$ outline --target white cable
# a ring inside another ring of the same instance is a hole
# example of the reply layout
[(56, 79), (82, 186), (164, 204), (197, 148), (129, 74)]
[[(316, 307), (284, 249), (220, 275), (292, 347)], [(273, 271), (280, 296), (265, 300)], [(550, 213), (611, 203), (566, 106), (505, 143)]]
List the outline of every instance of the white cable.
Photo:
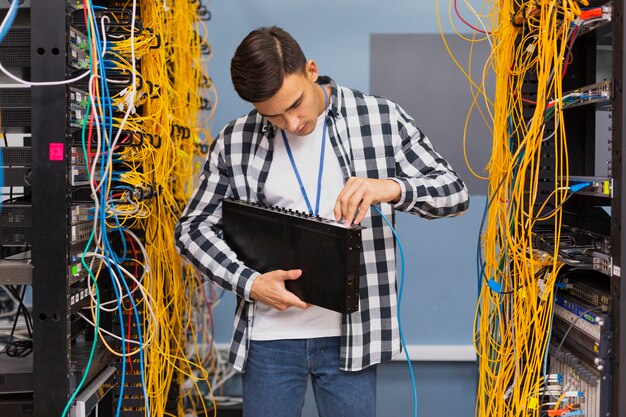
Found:
[[(124, 231), (133, 238), (140, 248), (143, 256), (144, 261), (143, 268), (143, 272), (138, 281), (143, 282), (144, 274), (151, 272), (151, 269), (148, 255), (144, 245), (137, 236), (137, 235), (127, 229)], [(107, 302), (101, 303), (101, 306), (106, 306), (110, 304), (117, 303), (116, 299)], [(121, 298), (122, 301), (130, 295), (125, 293)], [(131, 296), (138, 288), (138, 286), (131, 290)], [(150, 294), (154, 293), (152, 287), (150, 290)], [(111, 311), (116, 311), (117, 307), (116, 308)], [(121, 286), (120, 289), (121, 292)]]
[[(89, 93), (91, 105), (94, 124), (96, 132), (97, 142), (96, 152), (90, 170), (90, 184), (92, 191), (92, 197), (97, 201), (97, 194), (104, 181), (102, 181), (96, 186), (94, 183), (96, 176), (96, 168), (99, 163), (102, 141), (102, 130), (100, 127), (100, 121), (98, 113), (98, 106), (95, 100), (95, 89), (94, 85), (95, 75), (91, 75), (89, 83)], [(101, 178), (104, 178), (106, 173), (106, 167), (105, 172), (101, 172)], [(98, 213), (99, 209), (96, 209), (96, 213)], [(91, 147), (91, 143), (87, 145)], [(106, 129), (104, 133), (106, 135)]]
[(104, 23), (105, 19), (110, 23), (110, 19), (105, 15), (101, 18), (102, 48), (102, 56), (103, 58), (106, 53), (107, 49), (107, 41), (105, 25)]
[(489, 49), (493, 50), (493, 44), (491, 40), (490, 32), (486, 27), (482, 19), (482, 18), (475, 10), (471, 5), (468, 0), (464, 0), (465, 5), (467, 6), (483, 28), (486, 36), (491, 48)]
[(9, 312), (0, 313), (0, 318), (9, 317), (13, 316), (17, 314), (19, 314), (19, 309), (17, 308)]
[[(106, 334), (123, 343), (128, 343), (135, 344), (139, 345), (139, 342), (135, 340), (129, 339), (123, 339), (119, 336), (100, 327), (99, 331)], [(93, 327), (95, 327), (95, 323), (94, 323), (86, 317), (86, 316), (79, 312), (77, 312), (78, 317), (79, 316), (89, 324)], [(144, 343), (144, 347), (147, 346)]]
[(17, 305), (12, 311), (8, 312), (0, 313), (0, 318), (13, 316), (19, 314), (20, 310), (20, 309), (19, 305), (22, 304), (19, 299), (15, 298), (11, 292), (7, 290), (5, 286), (3, 284), (0, 288), (2, 288), (8, 297), (12, 300), (15, 305)]
[(218, 383), (211, 386), (214, 391), (218, 389), (236, 374), (237, 373), (234, 369), (230, 371), (225, 375), (222, 378)]
[[(28, 341), (32, 340), (28, 335), (24, 326), (23, 328), (17, 328), (16, 329), (13, 334), (13, 339), (23, 340), (24, 341)], [(10, 331), (0, 330), (0, 334), (8, 336), (12, 336)], [(25, 326), (25, 322), (21, 325)], [(24, 333), (21, 336), (20, 333)]]
[[(104, 130), (105, 139), (106, 137), (107, 130), (100, 128), (98, 116), (98, 109), (100, 108), (96, 103), (95, 98), (96, 94), (95, 93), (94, 78), (95, 74), (90, 77), (89, 90), (90, 100), (95, 123), (97, 136), (98, 138), (96, 155), (94, 158), (91, 174), (91, 183), (93, 183), (95, 176), (95, 169), (99, 161), (100, 155), (100, 150), (102, 142), (102, 131)], [(101, 21), (102, 27), (102, 33), (103, 43), (102, 54), (100, 57), (96, 52), (98, 47), (92, 48), (94, 52), (93, 55), (94, 61), (92, 70), (97, 71), (99, 64), (99, 58), (104, 59), (104, 55), (106, 52), (107, 43), (106, 38), (106, 31), (104, 25), (104, 16)], [(95, 196), (105, 181), (101, 181), (98, 186), (92, 188), (92, 192)], [(107, 175), (108, 167), (112, 165), (106, 165), (104, 172), (101, 172), (101, 178), (103, 178)], [(91, 41), (96, 44), (100, 41), (96, 39)], [(94, 21), (92, 17), (91, 22), (93, 25)], [(113, 122), (111, 114), (111, 123)], [(106, 201), (104, 203), (106, 206)]]
[(24, 86), (19, 84), (13, 83), (0, 83), (0, 88), (5, 89), (21, 89), (25, 88)]
[[(117, 289), (117, 294), (122, 294), (122, 298), (116, 299), (102, 303), (100, 303), (100, 310), (107, 312), (116, 312), (119, 308), (124, 299), (125, 295), (122, 289), (121, 283), (120, 283), (116, 273), (111, 268), (109, 270), (110, 277)], [(91, 299), (94, 304), (98, 304), (96, 299), (95, 294), (91, 289), (93, 285), (89, 285), (89, 294)], [(115, 304), (115, 307), (111, 309), (105, 307), (110, 304)], [(106, 257), (100, 255), (99, 258), (105, 262)], [(86, 254), (83, 256), (88, 257), (88, 255)]]
[[(139, 279), (142, 283), (145, 274), (151, 272), (150, 264), (147, 252), (144, 245), (137, 236), (137, 235), (127, 229), (124, 231), (131, 236), (139, 246), (142, 253), (144, 259), (143, 272)], [(116, 302), (116, 300), (112, 300), (101, 304), (101, 306), (105, 306)], [(122, 301), (130, 295), (124, 294), (121, 298)], [(139, 287), (135, 287), (131, 292), (132, 295)], [(116, 308), (111, 311), (116, 311), (117, 307)], [(152, 288), (150, 293), (153, 293)], [(92, 296), (92, 298), (95, 303), (95, 300)], [(119, 287), (121, 292), (121, 287)], [(120, 267), (121, 268), (124, 270), (124, 268)]]
[(0, 285), (0, 288), (2, 288), (10, 299), (16, 304), (20, 304), (20, 300), (19, 299), (14, 297), (12, 293), (7, 289), (5, 285)]
[[(158, 322), (151, 306), (155, 303), (150, 294), (145, 291), (145, 287), (139, 282), (139, 280), (123, 267), (118, 264), (117, 266), (123, 274), (134, 282), (142, 294), (151, 317), (154, 323), (153, 323), (155, 330), (155, 334), (158, 334)], [(94, 257), (106, 260), (107, 258), (106, 256), (96, 253), (92, 252), (85, 253), (85, 257)], [(115, 275), (114, 270), (109, 272)], [(121, 291), (120, 294), (124, 294)]]
[(227, 381), (234, 376), (236, 372), (233, 370), (229, 370), (228, 362), (223, 359), (220, 351), (213, 345), (215, 355), (216, 365), (216, 371), (214, 375), (212, 380), (211, 385), (213, 391), (220, 387)]
[[(220, 297), (216, 290), (215, 295), (215, 297), (211, 298), (207, 297), (212, 308), (216, 308), (220, 303), (221, 302), (223, 297)], [(214, 284), (210, 281), (206, 280), (208, 281), (206, 281), (202, 283), (202, 287), (203, 287), (206, 295), (207, 291), (210, 295), (211, 293), (211, 289), (215, 289), (216, 284)], [(207, 286), (211, 286), (208, 289)]]
[(244, 401), (241, 397), (225, 396), (213, 396), (213, 400), (219, 405), (223, 407), (224, 406), (240, 404)]
[(53, 86), (70, 84), (80, 80), (84, 78), (90, 74), (88, 70), (75, 78), (59, 81), (33, 82), (24, 80), (18, 77), (11, 73), (3, 67), (0, 62), (0, 69), (4, 74), (18, 83), (30, 86)]
[[(129, 81), (128, 80), (124, 81), (121, 80), (109, 79), (107, 77), (106, 82), (116, 84), (128, 84)], [(98, 75), (97, 76), (98, 78), (102, 78)]]
[[(114, 214), (123, 215), (135, 215), (140, 211), (139, 204), (133, 200), (109, 199), (106, 204), (107, 206), (107, 210)], [(122, 210), (115, 208), (115, 204), (124, 204), (131, 205), (135, 208), (132, 211)]]
[[(106, 302), (100, 302), (100, 310), (108, 312), (116, 312), (125, 299), (132, 295), (138, 288), (131, 290), (130, 294), (126, 293), (123, 289), (118, 277), (115, 271), (109, 268), (109, 272), (114, 283), (115, 284), (119, 294), (122, 296)], [(97, 304), (95, 297), (95, 293), (91, 291), (91, 285), (89, 293), (94, 304)], [(110, 309), (105, 307), (112, 304), (116, 306)], [(97, 258), (103, 259), (103, 263), (106, 256), (101, 255)]]
[(125, 232), (133, 238), (140, 248), (141, 251), (143, 256), (144, 262), (144, 274), (142, 274), (142, 278), (146, 273), (152, 272), (151, 271), (150, 263), (146, 248), (139, 238), (135, 233), (128, 229), (125, 229)]
[[(93, 44), (99, 41), (92, 39), (92, 50), (91, 57), (93, 62), (92, 69), (94, 74), (90, 77), (88, 87), (91, 106), (91, 113), (93, 116), (93, 121), (95, 126), (97, 142), (96, 151), (91, 167), (88, 166), (90, 175), (89, 182), (91, 192), (91, 196), (94, 202), (94, 218), (93, 225), (95, 236), (95, 243), (96, 247), (102, 247), (102, 232), (99, 227), (99, 220), (100, 202), (98, 196), (98, 191), (99, 187), (96, 187), (94, 183), (95, 179), (95, 173), (100, 155), (100, 150), (102, 141), (101, 132), (98, 114), (94, 96), (94, 80), (98, 77), (97, 73), (99, 56), (96, 52), (96, 48), (93, 48)], [(89, 18), (85, 25), (93, 25), (93, 17), (91, 9), (88, 9)], [(86, 144), (89, 150), (91, 149), (91, 142)], [(90, 297), (94, 298), (91, 292), (91, 285), (90, 288)], [(82, 258), (85, 257), (83, 252)]]

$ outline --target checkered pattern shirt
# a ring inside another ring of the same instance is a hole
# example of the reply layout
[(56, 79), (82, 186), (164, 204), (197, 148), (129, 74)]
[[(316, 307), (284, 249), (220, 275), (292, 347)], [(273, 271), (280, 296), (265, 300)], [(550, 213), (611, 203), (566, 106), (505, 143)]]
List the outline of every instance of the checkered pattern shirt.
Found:
[[(469, 203), (468, 191), (460, 178), (434, 149), (428, 139), (399, 105), (391, 101), (339, 86), (328, 77), (320, 77), (318, 83), (331, 86), (331, 96), (327, 121), (329, 139), (338, 158), (346, 181), (351, 176), (395, 180), (401, 187), (401, 198), (396, 204), (382, 204), (378, 206), (384, 215), (393, 220), (395, 210), (412, 213), (428, 219), (457, 215), (465, 211)], [(273, 156), (273, 143), (277, 129), (255, 110), (227, 125), (213, 142), (197, 188), (176, 227), (176, 244), (182, 255), (210, 280), (221, 287), (234, 292), (238, 298), (229, 360), (237, 371), (244, 371), (254, 317), (255, 301), (249, 297), (252, 284), (259, 274), (242, 263), (223, 239), (221, 224), (222, 199), (229, 198), (265, 203), (264, 188)], [(359, 311), (343, 316), (341, 343), (342, 370), (356, 371), (390, 359), (401, 350), (397, 314), (395, 241), (392, 233), (376, 210), (369, 210), (363, 221), (362, 243)]]

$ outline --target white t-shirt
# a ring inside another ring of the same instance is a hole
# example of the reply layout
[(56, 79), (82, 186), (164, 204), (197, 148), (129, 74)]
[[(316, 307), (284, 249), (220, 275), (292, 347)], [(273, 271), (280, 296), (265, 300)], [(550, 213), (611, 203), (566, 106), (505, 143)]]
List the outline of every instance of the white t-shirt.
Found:
[[(284, 311), (280, 311), (257, 301), (251, 336), (252, 340), (266, 340), (295, 339), (341, 336), (341, 314), (318, 306), (311, 306), (304, 310), (292, 307)], [(264, 193), (269, 204), (301, 211), (308, 212), (307, 206), (289, 158), (281, 132), (277, 129), (274, 141), (273, 158), (267, 179), (265, 183)], [(322, 137), (326, 112), (317, 119), (316, 128), (311, 134), (304, 136), (297, 136), (288, 132), (285, 133), (311, 206), (315, 210)], [(326, 140), (319, 215), (325, 218), (334, 219), (333, 209), (337, 198), (344, 185), (343, 173), (337, 157), (334, 151), (327, 132)]]

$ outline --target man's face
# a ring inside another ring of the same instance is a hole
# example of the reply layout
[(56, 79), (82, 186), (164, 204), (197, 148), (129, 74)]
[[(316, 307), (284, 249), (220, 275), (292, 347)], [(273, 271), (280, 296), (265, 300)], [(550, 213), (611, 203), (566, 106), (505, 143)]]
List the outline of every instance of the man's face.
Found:
[(316, 82), (318, 74), (314, 61), (309, 61), (306, 66), (306, 73), (298, 72), (285, 76), (283, 84), (274, 96), (264, 101), (253, 103), (258, 112), (265, 117), (275, 126), (299, 136), (304, 136), (314, 131), (318, 117), (325, 109), (324, 94)]

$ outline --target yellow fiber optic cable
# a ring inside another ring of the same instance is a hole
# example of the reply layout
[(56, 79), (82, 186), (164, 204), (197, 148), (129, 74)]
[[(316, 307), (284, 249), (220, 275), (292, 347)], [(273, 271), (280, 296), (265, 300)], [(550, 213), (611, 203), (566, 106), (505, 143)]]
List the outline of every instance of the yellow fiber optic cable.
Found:
[[(568, 0), (487, 1), (477, 19), (483, 20), (476, 27), (484, 28), (493, 49), (487, 64), (495, 76), (496, 86), (493, 97), (486, 97), (487, 113), (492, 115), (492, 140), (491, 155), (488, 165), (488, 201), (480, 243), (482, 256), (480, 290), (475, 319), (474, 339), (479, 365), (476, 416), (539, 416), (541, 409), (537, 393), (544, 389), (544, 363), (550, 331), (556, 277), (564, 264), (559, 261), (558, 247), (562, 220), (561, 207), (571, 191), (567, 182), (569, 169), (563, 111), (564, 105), (561, 78), (563, 74), (575, 20), (582, 13), (579, 2)], [(540, 158), (545, 152), (554, 155), (554, 173), (550, 179), (554, 185), (552, 191), (538, 188), (541, 174)], [(537, 248), (533, 228), (539, 225), (550, 230), (555, 243), (551, 249)], [(484, 80), (475, 82), (453, 57), (470, 82), (474, 103), (478, 93), (485, 95)], [(531, 78), (537, 89), (531, 97), (523, 88)], [(555, 207), (547, 214), (546, 207)], [(471, 42), (475, 39), (462, 36)]]

